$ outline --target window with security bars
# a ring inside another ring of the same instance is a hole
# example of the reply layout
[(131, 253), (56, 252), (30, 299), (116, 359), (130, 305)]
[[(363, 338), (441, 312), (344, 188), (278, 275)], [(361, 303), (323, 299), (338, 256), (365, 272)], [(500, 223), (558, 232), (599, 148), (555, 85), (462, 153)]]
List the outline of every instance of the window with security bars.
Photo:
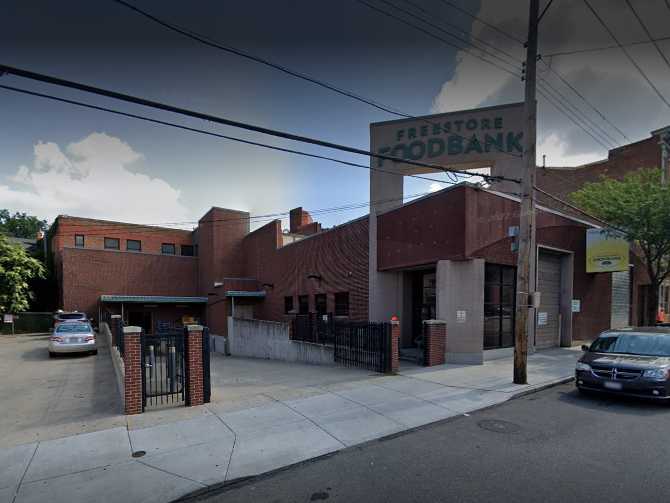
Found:
[(493, 264), (486, 264), (485, 273), (484, 318), (484, 349), (512, 347), (514, 342), (515, 300), (516, 278), (516, 267)]
[(314, 298), (315, 304), (315, 310), (318, 315), (322, 315), (327, 314), (327, 294), (315, 294)]

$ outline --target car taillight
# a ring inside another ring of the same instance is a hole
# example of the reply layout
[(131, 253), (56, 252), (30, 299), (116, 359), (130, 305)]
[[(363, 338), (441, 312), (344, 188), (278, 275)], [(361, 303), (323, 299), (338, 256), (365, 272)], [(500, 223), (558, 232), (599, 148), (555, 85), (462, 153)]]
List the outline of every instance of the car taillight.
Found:
[(63, 342), (63, 338), (59, 336), (53, 336), (49, 338), (51, 339), (50, 340), (54, 342)]

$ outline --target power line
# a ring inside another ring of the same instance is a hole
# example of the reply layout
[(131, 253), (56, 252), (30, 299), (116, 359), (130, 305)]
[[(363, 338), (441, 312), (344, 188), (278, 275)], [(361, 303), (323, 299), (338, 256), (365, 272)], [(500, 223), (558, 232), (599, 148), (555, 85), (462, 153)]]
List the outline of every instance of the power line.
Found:
[(10, 86), (0, 85), (0, 89), (2, 89), (65, 103), (77, 106), (127, 117), (198, 133), (268, 149), (275, 150), (307, 157), (320, 159), (354, 167), (383, 172), (400, 176), (407, 176), (428, 181), (443, 183), (450, 183), (446, 181), (420, 175), (409, 174), (405, 175), (404, 174), (392, 171), (330, 157), (262, 143), (212, 132), (179, 124), (121, 111), (109, 108), (64, 98)]
[[(548, 87), (556, 94), (564, 100), (562, 104), (565, 106), (565, 110), (569, 111), (572, 113), (582, 121), (596, 134), (606, 143), (616, 146), (617, 144), (615, 140), (601, 127), (586, 115), (580, 108), (573, 104), (555, 87), (551, 83), (541, 77), (540, 79)], [(567, 106), (568, 105), (573, 108), (571, 109)], [(608, 149), (612, 147), (607, 146)]]
[[(464, 48), (445, 39), (413, 23), (394, 14), (371, 4), (365, 0), (355, 0), (359, 3), (383, 15), (410, 26), (434, 39), (438, 40), (445, 44), (457, 49), (465, 52), (470, 55), (503, 71), (516, 77), (520, 75), (506, 68), (495, 62), (473, 53)], [(503, 60), (503, 63), (508, 64), (508, 63)]]
[(547, 12), (552, 4), (554, 0), (549, 0), (544, 8), (538, 18), (538, 25)]
[[(431, 21), (421, 17), (386, 0), (379, 0), (379, 1), (424, 23), (435, 28), (444, 33), (467, 45), (477, 49), (488, 55), (506, 63), (518, 70), (514, 63), (519, 65), (523, 62), (518, 58), (509, 53), (504, 50), (477, 37), (470, 35), (470, 38), (476, 40), (481, 44), (486, 46), (504, 55), (513, 61), (511, 64), (503, 60), (498, 56), (487, 51), (473, 44), (471, 41), (456, 35), (440, 26), (433, 23)], [(464, 33), (461, 28), (454, 24), (446, 21), (440, 17), (438, 17), (441, 23)], [(410, 0), (404, 0), (405, 2), (418, 7)], [(425, 9), (421, 9), (425, 12)]]
[[(105, 228), (95, 230), (91, 232), (84, 232), (85, 236), (105, 236), (115, 232), (134, 233), (157, 232), (173, 231), (180, 232), (192, 232), (192, 230), (166, 227), (160, 227), (156, 224), (141, 224), (114, 222), (95, 221), (99, 226)], [(290, 210), (262, 215), (253, 215), (207, 220), (206, 223), (221, 224), (214, 227), (219, 227), (228, 224), (232, 225), (247, 222), (260, 223), (273, 221), (290, 215)], [(371, 202), (367, 201), (320, 209), (308, 210), (311, 216), (343, 212), (368, 207)], [(398, 197), (375, 200), (371, 204), (380, 204), (407, 200), (429, 195), (433, 193), (429, 191)], [(90, 228), (92, 224), (80, 223), (66, 223), (67, 228), (74, 228), (79, 227)], [(70, 236), (82, 233), (83, 231), (75, 230), (60, 233), (61, 236)], [(198, 224), (199, 221), (172, 222), (181, 225)]]
[(601, 117), (601, 119), (611, 126), (615, 130), (628, 141), (632, 141), (596, 107), (577, 89), (560, 73), (556, 70), (555, 70), (551, 64), (547, 64), (542, 58), (541, 60), (548, 70), (553, 73), (567, 86), (578, 96), (592, 109)]
[(123, 0), (110, 0), (116, 3), (131, 10), (144, 17), (168, 29), (207, 46), (224, 51), (269, 67), (296, 78), (302, 79), (311, 83), (373, 107), (385, 112), (399, 116), (409, 118), (413, 118), (413, 116), (397, 110), (390, 106), (379, 103), (371, 99), (363, 97), (351, 91), (341, 88), (312, 76), (297, 71), (264, 58), (259, 57), (234, 47), (225, 45), (204, 35), (170, 22), (161, 19), (148, 12), (137, 7)]
[(640, 74), (663, 102), (670, 108), (670, 102), (664, 97), (642, 69), (633, 58), (626, 49), (620, 42), (616, 36), (589, 2), (589, 0), (583, 0), (585, 4), (603, 27), (609, 34)]
[(580, 124), (563, 109), (552, 100), (556, 98), (550, 98), (542, 89), (538, 88), (537, 93), (544, 97), (554, 108), (580, 127), (583, 130), (595, 141), (605, 148), (607, 151), (610, 148)]
[[(364, 0), (358, 0), (356, 1), (376, 11), (397, 21), (413, 28), (452, 47), (462, 50), (468, 54), (492, 65), (516, 77), (521, 76), (501, 66), (467, 50), (413, 23), (394, 14), (372, 5)], [(569, 112), (558, 110), (562, 113), (570, 120), (583, 130), (600, 145), (609, 150), (610, 146), (606, 144), (585, 127), (576, 119), (571, 114), (579, 116), (580, 110), (576, 114), (569, 109), (569, 105), (576, 109), (575, 105), (571, 104), (569, 100), (544, 79), (540, 79), (546, 86), (551, 88), (560, 97), (553, 97), (558, 103), (551, 102), (552, 105), (558, 109), (562, 104)], [(433, 26), (435, 25), (411, 13), (408, 14), (413, 17)], [(594, 128), (608, 136), (604, 130), (594, 123)], [(495, 55), (491, 55), (504, 63), (509, 64)], [(551, 94), (549, 90), (545, 90), (544, 96)], [(407, 13), (408, 12), (396, 6), (397, 9)], [(468, 45), (480, 50), (481, 49), (468, 43)], [(389, 3), (385, 0), (379, 0), (387, 4)], [(446, 31), (438, 26), (441, 31)], [(615, 145), (617, 143), (612, 139)], [(567, 102), (567, 106), (564, 102)]]
[[(361, 96), (351, 91), (336, 86), (327, 82), (271, 61), (230, 46), (226, 46), (211, 38), (187, 28), (166, 21), (123, 0), (111, 0), (166, 28), (212, 48), (218, 49), (253, 61), (270, 67), (292, 76), (317, 85), (329, 90), (369, 105), (381, 110), (400, 117), (421, 120), (431, 125), (436, 125), (425, 118), (415, 116), (401, 111), (395, 108)], [(500, 151), (514, 157), (522, 157), (512, 153)], [(450, 133), (463, 139), (468, 139), (456, 133)], [(448, 173), (447, 176), (455, 181), (458, 181)]]
[(486, 21), (456, 4), (448, 0), (441, 0), (444, 4), (448, 5), (454, 9), (459, 11), (476, 20), (482, 24), (486, 26), (500, 34), (522, 45), (526, 45), (524, 41), (516, 37), (492, 24)]
[(543, 190), (536, 186), (534, 186), (533, 189), (538, 192), (568, 207), (584, 215), (593, 220), (601, 223), (608, 227), (622, 232), (627, 233), (626, 230), (609, 223), (606, 221), (589, 213), (584, 210), (561, 199), (548, 192)]
[[(624, 0), (637, 19), (641, 27), (642, 27), (650, 41), (651, 41), (659, 54), (669, 68), (670, 68), (670, 61), (655, 41), (653, 41), (652, 36), (650, 32), (638, 13), (629, 0)], [(666, 5), (670, 6), (668, 2), (670, 0), (666, 0)]]
[[(318, 139), (298, 135), (208, 114), (122, 93), (38, 73), (0, 64), (0, 73), (7, 73), (17, 76), (50, 84), (86, 92), (102, 96), (182, 115), (267, 135), (360, 155), (427, 168), (434, 170), (470, 176), (471, 172), (448, 168), (433, 164), (376, 153), (361, 149)], [(495, 175), (479, 175), (488, 180), (504, 180), (517, 182), (517, 180)]]
[[(542, 56), (549, 58), (563, 56), (579, 54), (592, 52), (596, 52), (622, 48), (618, 45), (611, 45), (602, 47), (592, 48), (578, 49), (560, 52), (546, 53)], [(661, 42), (670, 40), (670, 36), (666, 37), (654, 38), (649, 41), (641, 41), (624, 44), (620, 44), (626, 47), (630, 47), (642, 45), (648, 45), (654, 42)]]

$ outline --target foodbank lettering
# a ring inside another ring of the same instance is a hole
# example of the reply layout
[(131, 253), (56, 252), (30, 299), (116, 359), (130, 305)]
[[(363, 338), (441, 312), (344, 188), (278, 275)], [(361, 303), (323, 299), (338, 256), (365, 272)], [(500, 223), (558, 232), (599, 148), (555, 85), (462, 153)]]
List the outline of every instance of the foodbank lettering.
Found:
[[(440, 121), (433, 119), (426, 119), (426, 123), (412, 127), (402, 127), (394, 131), (395, 145), (377, 148), (377, 153), (415, 161), (427, 161), (444, 156), (453, 156), (477, 154), (484, 154), (492, 152), (523, 153), (522, 137), (524, 133), (515, 131), (506, 131), (503, 117), (493, 117), (489, 118), (473, 118), (460, 120)], [(377, 166), (381, 167), (384, 163), (384, 159), (377, 159)]]

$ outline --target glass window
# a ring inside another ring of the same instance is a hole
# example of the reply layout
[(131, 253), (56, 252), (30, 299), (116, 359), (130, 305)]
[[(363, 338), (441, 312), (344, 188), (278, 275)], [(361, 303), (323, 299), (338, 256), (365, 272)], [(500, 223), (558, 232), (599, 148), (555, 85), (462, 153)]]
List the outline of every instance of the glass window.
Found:
[(515, 293), (516, 269), (512, 267), (493, 264), (486, 264), (485, 272), (484, 311), (484, 349), (514, 346)]
[(56, 329), (56, 333), (84, 333), (91, 332), (91, 326), (86, 323), (75, 323), (72, 322), (68, 323), (63, 323), (59, 325)]
[(181, 245), (181, 255), (184, 256), (194, 256), (195, 254), (193, 245)]
[(349, 292), (340, 292), (335, 294), (335, 316), (349, 316)]
[(298, 300), (299, 314), (308, 314), (309, 312), (309, 296), (307, 295), (300, 295), (299, 297), (298, 295)]
[(612, 333), (597, 338), (592, 344), (590, 350), (594, 352), (626, 354), (649, 356), (670, 357), (670, 335), (658, 334)]
[(76, 236), (75, 234), (75, 247), (84, 248), (85, 246), (85, 239), (84, 235), (77, 234)]
[(141, 241), (139, 240), (134, 240), (128, 239), (127, 242), (127, 250), (130, 251), (141, 251)]
[(173, 243), (163, 243), (161, 246), (161, 252), (162, 254), (175, 255), (175, 244)]
[(286, 296), (284, 300), (284, 310), (285, 314), (290, 314), (293, 310), (293, 296)]
[(111, 238), (105, 237), (104, 240), (104, 248), (107, 249), (119, 250), (120, 248), (120, 240), (117, 238)]
[(327, 313), (327, 294), (315, 294), (314, 298), (315, 302), (315, 309), (318, 315), (323, 315)]

